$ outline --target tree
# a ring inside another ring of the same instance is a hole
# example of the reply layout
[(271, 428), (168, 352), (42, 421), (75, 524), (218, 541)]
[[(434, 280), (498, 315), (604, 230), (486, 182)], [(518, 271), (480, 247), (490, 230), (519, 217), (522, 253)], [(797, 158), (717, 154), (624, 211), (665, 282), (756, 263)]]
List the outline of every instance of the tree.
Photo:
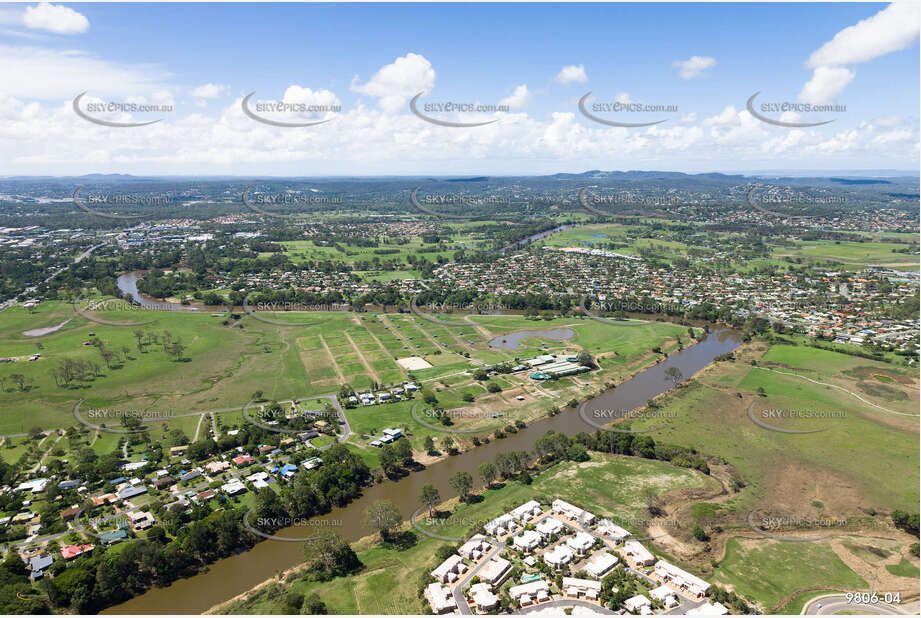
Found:
[(321, 529), (317, 535), (305, 541), (303, 548), (305, 560), (309, 569), (335, 575), (340, 575), (351, 572), (362, 564), (348, 543), (334, 531), (328, 529)]
[(480, 478), (487, 487), (491, 486), (497, 477), (497, 473), (496, 466), (490, 462), (483, 462), (478, 468), (478, 473)]
[(380, 534), (382, 540), (386, 541), (391, 531), (401, 524), (402, 520), (402, 516), (398, 508), (393, 502), (386, 500), (380, 500), (371, 505), (365, 512), (363, 520), (363, 525), (367, 528)]
[(439, 504), (440, 498), (440, 493), (437, 488), (430, 484), (425, 484), (422, 489), (419, 497), (420, 503), (428, 507), (430, 518), (433, 514), (435, 505)]
[(665, 379), (671, 381), (673, 384), (673, 386), (677, 386), (683, 379), (683, 375), (680, 369), (677, 366), (673, 366), (666, 369), (664, 375)]
[(577, 354), (577, 361), (580, 365), (591, 368), (595, 368), (596, 364), (591, 354), (587, 351), (583, 350)]
[(661, 513), (660, 502), (658, 494), (654, 488), (648, 485), (643, 491), (643, 496), (646, 507), (650, 515), (656, 516)]
[(457, 491), (462, 501), (466, 501), (469, 493), (473, 485), (473, 480), (470, 474), (466, 472), (461, 471), (454, 474), (449, 480), (451, 487)]

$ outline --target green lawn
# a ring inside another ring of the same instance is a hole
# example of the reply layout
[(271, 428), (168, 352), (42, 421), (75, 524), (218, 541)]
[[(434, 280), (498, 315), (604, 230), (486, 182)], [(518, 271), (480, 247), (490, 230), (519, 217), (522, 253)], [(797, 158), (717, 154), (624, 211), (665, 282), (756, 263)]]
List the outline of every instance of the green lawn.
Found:
[(726, 555), (716, 570), (715, 582), (730, 585), (737, 591), (761, 602), (767, 612), (771, 611), (787, 597), (804, 588), (838, 588), (855, 591), (867, 589), (868, 583), (853, 571), (828, 547), (819, 543), (787, 543), (768, 540), (756, 540), (731, 538), (727, 544)]

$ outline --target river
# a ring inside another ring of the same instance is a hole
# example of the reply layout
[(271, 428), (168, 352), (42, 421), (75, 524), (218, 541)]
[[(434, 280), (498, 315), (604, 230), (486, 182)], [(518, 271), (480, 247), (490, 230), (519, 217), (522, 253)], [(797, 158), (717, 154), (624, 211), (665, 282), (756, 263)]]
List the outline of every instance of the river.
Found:
[(129, 299), (135, 302), (144, 308), (159, 311), (189, 311), (196, 312), (205, 311), (201, 308), (189, 305), (159, 301), (140, 292), (137, 287), (137, 282), (145, 273), (142, 271), (131, 271), (121, 275), (116, 279), (116, 284), (119, 290)]
[[(377, 500), (387, 499), (396, 504), (406, 520), (419, 507), (418, 498), (423, 484), (433, 484), (445, 498), (455, 495), (449, 484), (450, 477), (458, 471), (466, 471), (477, 480), (477, 466), (486, 461), (493, 461), (500, 452), (532, 449), (536, 440), (550, 430), (572, 435), (583, 431), (591, 432), (597, 429), (584, 421), (576, 409), (567, 408), (558, 415), (534, 422), (518, 433), (435, 463), (398, 481), (388, 481), (366, 488), (361, 496), (350, 504), (319, 519), (342, 523), (332, 528), (352, 542), (370, 533), (360, 524), (365, 509)], [(250, 589), (281, 571), (295, 566), (302, 561), (302, 543), (267, 540), (258, 544), (249, 551), (217, 561), (207, 571), (176, 582), (165, 588), (155, 588), (124, 603), (107, 609), (103, 614), (199, 614), (216, 605)], [(724, 329), (711, 332), (703, 341), (673, 354), (666, 360), (645, 370), (618, 386), (585, 403), (584, 409), (632, 410), (644, 405), (648, 400), (666, 391), (670, 383), (665, 377), (665, 369), (677, 366), (686, 378), (706, 367), (717, 356), (735, 349), (741, 343), (737, 331)], [(278, 536), (299, 537), (310, 536), (303, 526), (276, 532)]]

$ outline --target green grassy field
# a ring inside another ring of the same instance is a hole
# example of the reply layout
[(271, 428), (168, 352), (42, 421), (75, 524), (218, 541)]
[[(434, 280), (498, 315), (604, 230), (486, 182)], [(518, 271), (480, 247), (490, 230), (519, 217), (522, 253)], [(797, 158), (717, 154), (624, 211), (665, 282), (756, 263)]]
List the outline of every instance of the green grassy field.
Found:
[[(648, 485), (664, 491), (685, 487), (702, 487), (714, 482), (702, 474), (656, 461), (632, 458), (599, 456), (595, 454), (591, 461), (580, 464), (569, 462), (556, 465), (536, 476), (530, 487), (512, 481), (497, 489), (485, 491), (481, 502), (458, 506), (451, 519), (461, 522), (486, 521), (538, 495), (551, 500), (557, 497), (594, 510), (597, 514), (633, 516), (639, 496), (633, 494)], [(330, 613), (421, 614), (428, 609), (427, 603), (416, 594), (420, 576), (438, 565), (433, 553), (446, 542), (413, 531), (413, 544), (405, 549), (380, 545), (376, 539), (366, 539), (353, 545), (364, 565), (362, 571), (354, 576), (337, 578), (326, 582), (310, 582), (296, 576), (279, 586), (269, 585), (245, 601), (231, 603), (220, 608), (220, 613), (239, 614), (269, 614), (281, 612), (285, 592), (294, 591), (307, 595), (317, 593), (325, 603)], [(455, 526), (438, 526), (438, 534), (464, 533), (465, 522)]]
[[(868, 588), (868, 583), (849, 568), (830, 548), (818, 543), (786, 543), (767, 540), (741, 540), (733, 538), (728, 541), (726, 556), (716, 571), (715, 582), (732, 586), (736, 591), (763, 602), (766, 611), (774, 609), (789, 596), (790, 591), (806, 588), (822, 588), (850, 590), (862, 590)], [(820, 592), (809, 592), (808, 599), (817, 596)]]

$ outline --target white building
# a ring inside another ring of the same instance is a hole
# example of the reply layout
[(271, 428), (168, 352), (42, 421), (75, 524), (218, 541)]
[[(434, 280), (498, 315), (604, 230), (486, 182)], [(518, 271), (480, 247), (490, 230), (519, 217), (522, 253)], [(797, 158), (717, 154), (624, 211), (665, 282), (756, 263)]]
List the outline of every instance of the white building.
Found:
[(484, 555), (489, 552), (492, 546), (487, 541), (486, 537), (478, 534), (470, 538), (458, 551), (461, 556), (470, 560), (477, 560)]
[(484, 612), (494, 610), (498, 605), (499, 599), (491, 590), (491, 586), (484, 582), (480, 582), (470, 587), (468, 594), (477, 611)]
[(648, 610), (651, 606), (651, 601), (643, 595), (636, 595), (628, 599), (623, 603), (626, 609), (632, 612), (641, 611), (644, 607)]
[(531, 500), (514, 509), (510, 513), (510, 515), (520, 522), (525, 523), (542, 514), (542, 510), (538, 502)]
[(619, 561), (617, 557), (605, 551), (601, 551), (594, 554), (585, 567), (585, 571), (593, 578), (599, 579), (616, 566)]
[(566, 540), (566, 545), (576, 553), (582, 555), (591, 549), (596, 539), (591, 535), (584, 532), (579, 532), (572, 537), (571, 537)]
[(602, 587), (602, 582), (578, 578), (562, 577), (562, 588), (566, 596), (576, 598), (585, 597), (592, 600), (596, 600), (600, 595)]
[(675, 592), (670, 588), (663, 584), (656, 588), (649, 591), (649, 596), (656, 600), (662, 601), (664, 605), (668, 610), (679, 605)]
[(543, 580), (537, 580), (532, 582), (511, 587), (508, 591), (510, 596), (518, 602), (520, 607), (524, 607), (535, 603), (550, 600), (550, 589), (548, 583)]
[(651, 566), (655, 561), (654, 556), (644, 547), (638, 541), (627, 541), (624, 545), (624, 552), (628, 560), (632, 566)]
[(268, 482), (270, 478), (268, 472), (260, 471), (246, 477), (247, 481), (251, 482), (256, 489), (261, 489), (269, 486)]
[(444, 583), (452, 583), (457, 580), (459, 575), (465, 572), (467, 568), (459, 555), (453, 554), (434, 570), (431, 573), (432, 577)]
[(597, 531), (601, 534), (613, 540), (618, 544), (625, 542), (631, 535), (627, 530), (615, 524), (610, 519), (604, 519), (598, 522)]
[(541, 535), (533, 530), (525, 530), (518, 536), (514, 537), (513, 542), (513, 546), (517, 549), (523, 551), (531, 551), (537, 547), (538, 547), (541, 541)]
[(573, 553), (566, 545), (560, 544), (553, 548), (551, 551), (544, 553), (543, 558), (547, 564), (554, 568), (559, 568), (571, 562), (573, 558)]
[(659, 560), (655, 565), (655, 577), (665, 583), (670, 584), (673, 589), (675, 589), (689, 597), (698, 599), (703, 597), (710, 586), (709, 583), (663, 560)]
[(511, 563), (507, 560), (498, 556), (495, 556), (487, 561), (477, 573), (477, 576), (483, 581), (488, 583), (493, 586), (500, 585), (505, 579), (510, 572), (511, 568)]
[(484, 527), (487, 533), (494, 536), (502, 536), (508, 533), (514, 532), (518, 527), (513, 517), (507, 513), (487, 523)]
[(542, 535), (547, 537), (561, 534), (565, 526), (560, 521), (552, 517), (547, 517), (536, 524), (535, 529)]
[(587, 511), (562, 500), (558, 499), (553, 501), (552, 506), (552, 513), (560, 514), (572, 520), (578, 521), (586, 525), (590, 525), (594, 523), (596, 518), (595, 515)]
[(451, 590), (447, 587), (439, 583), (435, 582), (428, 585), (425, 590), (425, 596), (435, 614), (440, 614), (455, 611), (457, 607)]
[(234, 479), (227, 483), (222, 485), (221, 488), (226, 494), (231, 495), (235, 495), (246, 491), (246, 488), (242, 481), (238, 479)]
[(727, 615), (730, 610), (720, 603), (712, 603), (708, 602), (700, 606), (687, 611), (687, 615)]

